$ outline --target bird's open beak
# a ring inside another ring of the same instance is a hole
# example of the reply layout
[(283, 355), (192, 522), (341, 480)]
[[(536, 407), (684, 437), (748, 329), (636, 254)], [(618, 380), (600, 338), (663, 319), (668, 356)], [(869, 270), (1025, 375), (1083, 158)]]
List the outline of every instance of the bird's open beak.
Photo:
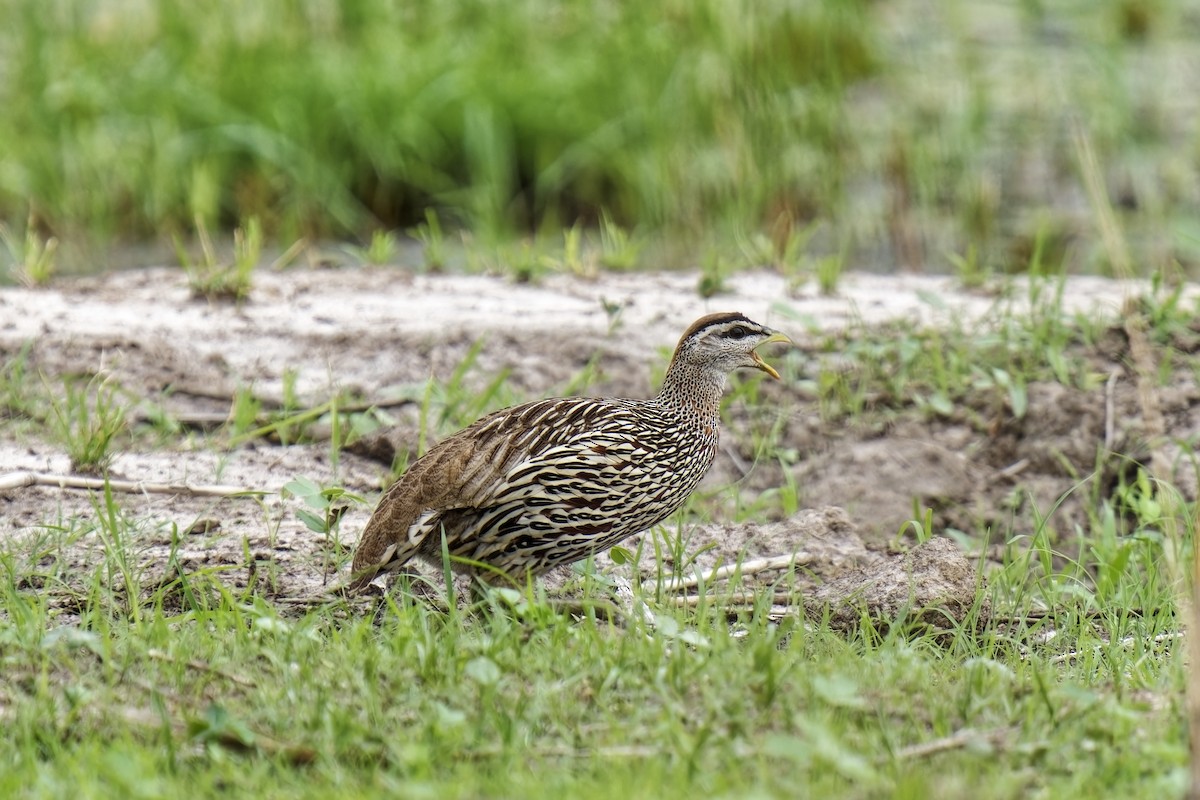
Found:
[[(780, 380), (780, 375), (773, 367), (768, 364), (759, 356), (757, 352), (752, 352), (751, 356), (757, 368), (766, 373), (776, 380)], [(762, 342), (759, 346), (771, 343), (783, 343), (792, 344), (790, 338), (783, 334), (775, 331), (772, 335)]]

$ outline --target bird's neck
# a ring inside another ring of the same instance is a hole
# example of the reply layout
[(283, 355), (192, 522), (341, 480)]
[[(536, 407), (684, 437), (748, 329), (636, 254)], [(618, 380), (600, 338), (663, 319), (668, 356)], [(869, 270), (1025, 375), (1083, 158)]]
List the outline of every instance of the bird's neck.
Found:
[(707, 369), (676, 361), (668, 369), (658, 399), (661, 404), (679, 410), (684, 417), (706, 422), (710, 422), (719, 418), (721, 400), (726, 384), (725, 372)]

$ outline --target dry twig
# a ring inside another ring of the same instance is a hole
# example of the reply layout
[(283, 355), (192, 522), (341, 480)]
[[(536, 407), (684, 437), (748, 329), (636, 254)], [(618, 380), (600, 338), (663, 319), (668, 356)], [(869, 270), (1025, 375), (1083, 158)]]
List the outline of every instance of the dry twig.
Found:
[[(1175, 632), (1171, 633), (1160, 634), (1148, 640), (1146, 640), (1156, 644), (1181, 639), (1185, 636), (1183, 632)], [(1079, 651), (1072, 651), (1060, 654), (1049, 659), (1049, 663), (1060, 663), (1077, 659), (1080, 655)], [(1130, 648), (1138, 641), (1138, 637), (1126, 637), (1117, 643), (1124, 648)], [(1096, 645), (1097, 648), (1104, 645)]]
[(958, 731), (948, 736), (898, 749), (894, 754), (895, 760), (905, 760), (928, 757), (952, 750), (959, 749), (978, 742), (986, 742), (994, 747), (1000, 746), (1007, 737), (1014, 732), (1014, 727), (983, 731), (967, 728)]
[(0, 476), (0, 491), (5, 491), (35, 486), (46, 486), (64, 489), (78, 489), (102, 491), (106, 488), (114, 492), (145, 494), (182, 494), (196, 496), (213, 496), (217, 497), (265, 495), (275, 493), (271, 491), (226, 485), (194, 485), (179, 483), (162, 483), (94, 478), (72, 475), (59, 475), (27, 471), (7, 473)]
[[(752, 609), (756, 603), (760, 600), (760, 596), (750, 592), (740, 592), (729, 595), (724, 595), (717, 593), (705, 595), (683, 595), (665, 599), (668, 603), (677, 607), (696, 607), (706, 600), (712, 603), (731, 609)], [(772, 605), (777, 606), (791, 606), (796, 598), (795, 594), (784, 592), (775, 592), (772, 596)]]
[(1114, 369), (1110, 374), (1106, 382), (1105, 393), (1105, 407), (1104, 449), (1107, 454), (1112, 451), (1115, 439), (1115, 387), (1120, 374), (1119, 370)]
[[(719, 567), (704, 574), (695, 574), (670, 580), (662, 587), (666, 591), (680, 591), (698, 586), (702, 583), (708, 583), (725, 579), (736, 574), (747, 576), (773, 570), (786, 569), (794, 566), (803, 566), (811, 562), (811, 556), (803, 551), (791, 554), (767, 557)], [(658, 586), (655, 580), (643, 581), (643, 591), (652, 591)]]

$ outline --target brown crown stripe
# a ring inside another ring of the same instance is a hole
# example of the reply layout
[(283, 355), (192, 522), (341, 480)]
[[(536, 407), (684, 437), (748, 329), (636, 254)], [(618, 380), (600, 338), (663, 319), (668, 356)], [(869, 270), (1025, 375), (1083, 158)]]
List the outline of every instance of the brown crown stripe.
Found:
[(760, 326), (739, 312), (718, 312), (701, 317), (688, 328), (681, 337), (680, 344), (702, 330), (715, 325), (736, 322), (741, 322), (757, 328)]

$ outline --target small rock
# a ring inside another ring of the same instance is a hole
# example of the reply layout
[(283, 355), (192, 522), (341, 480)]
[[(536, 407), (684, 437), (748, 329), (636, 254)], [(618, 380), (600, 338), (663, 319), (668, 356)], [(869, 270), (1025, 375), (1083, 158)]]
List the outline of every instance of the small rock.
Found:
[(205, 534), (219, 530), (221, 526), (220, 520), (209, 518), (202, 518), (197, 520), (187, 529), (186, 534), (195, 535)]

